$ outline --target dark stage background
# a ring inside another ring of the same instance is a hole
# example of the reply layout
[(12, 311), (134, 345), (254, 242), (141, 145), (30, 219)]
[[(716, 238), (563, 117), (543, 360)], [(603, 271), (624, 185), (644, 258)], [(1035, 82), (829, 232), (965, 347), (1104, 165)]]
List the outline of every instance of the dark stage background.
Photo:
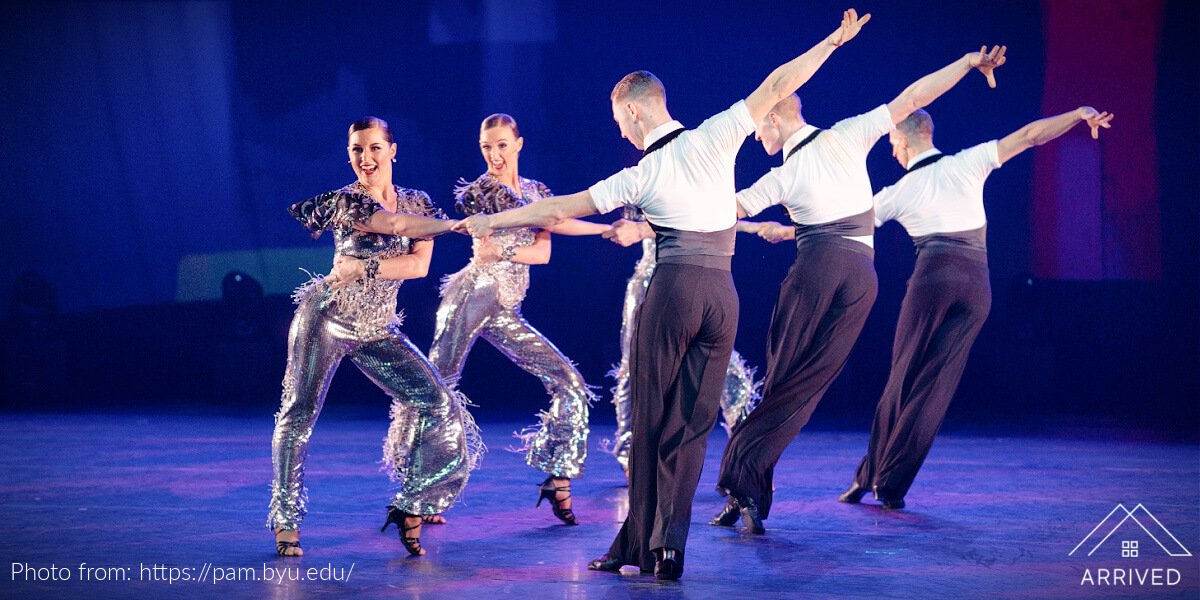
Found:
[[(614, 82), (632, 69), (650, 69), (665, 81), (672, 113), (690, 127), (748, 94), (772, 68), (806, 50), (835, 26), (846, 2), (608, 2), (446, 0), (345, 5), (241, 2), (8, 3), (0, 12), (1, 178), (11, 190), (0, 209), (5, 228), (0, 273), (6, 303), (0, 408), (6, 411), (217, 411), (270, 417), (277, 406), (292, 288), (331, 262), (330, 239), (312, 241), (284, 210), (288, 204), (352, 181), (343, 146), (348, 122), (369, 113), (389, 120), (399, 143), (396, 183), (428, 191), (447, 210), (454, 181), (483, 171), (476, 145), (478, 122), (493, 111), (514, 114), (526, 139), (521, 172), (563, 192), (577, 191), (638, 159), (611, 119), (607, 96)], [(801, 90), (807, 119), (821, 127), (887, 102), (913, 80), (984, 44), (1007, 43), (1009, 62), (997, 72), (999, 88), (991, 91), (975, 72), (931, 106), (939, 148), (950, 152), (1007, 134), (1031, 120), (1086, 104), (1116, 113), (1115, 125), (1095, 144), (1082, 128), (1014, 159), (992, 175), (986, 189), (994, 307), (973, 354), (946, 426), (1059, 434), (1108, 428), (1114, 435), (1195, 437), (1200, 429), (1197, 239), (1198, 9), (1190, 0), (948, 2), (857, 2), (874, 19)], [(552, 264), (536, 268), (525, 314), (578, 363), (590, 384), (609, 387), (605, 374), (616, 359), (622, 289), (639, 252), (596, 239), (555, 238)], [(815, 415), (814, 426), (865, 429), (885, 379), (898, 307), (913, 260), (910, 240), (891, 223), (876, 234), (879, 299), (848, 365)], [(743, 236), (733, 266), (743, 308), (737, 346), (752, 364), (763, 365), (765, 333), (777, 286), (793, 257), (793, 249)], [(482, 418), (531, 414), (546, 404), (539, 384), (480, 343), (468, 363), (463, 385)], [(429, 279), (405, 283), (400, 298), (411, 338), (428, 349), (439, 277), (463, 266), (470, 249), (465, 237), (439, 238)], [(326, 413), (386, 415), (383, 396), (348, 366), (335, 379)], [(775, 164), (751, 138), (739, 154), (738, 183), (744, 187)], [(876, 189), (903, 173), (882, 140), (868, 159)], [(594, 410), (596, 422), (612, 421), (606, 392)]]

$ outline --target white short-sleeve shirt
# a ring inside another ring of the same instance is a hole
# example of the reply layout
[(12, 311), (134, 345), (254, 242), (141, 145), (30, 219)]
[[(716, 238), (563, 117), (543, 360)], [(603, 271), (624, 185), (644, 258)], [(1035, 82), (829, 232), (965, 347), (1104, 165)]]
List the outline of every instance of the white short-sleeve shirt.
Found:
[[(863, 213), (871, 208), (872, 190), (866, 166), (867, 155), (878, 139), (894, 128), (891, 113), (885, 104), (868, 112), (840, 121), (819, 135), (780, 166), (772, 169), (750, 187), (737, 193), (737, 200), (751, 217), (774, 204), (783, 204), (794, 223), (808, 225), (821, 224)], [(818, 129), (807, 124), (789, 138), (784, 146), (784, 155)], [(869, 235), (850, 238), (872, 245)]]
[[(734, 164), (737, 153), (745, 139), (755, 128), (744, 101), (739, 101), (728, 109), (709, 118), (695, 129), (685, 131), (666, 145), (642, 158), (637, 165), (623, 170), (589, 187), (593, 203), (599, 213), (605, 213), (626, 205), (635, 205), (643, 211), (647, 220), (653, 224), (674, 229), (699, 232), (722, 231), (735, 225), (737, 217), (734, 177)], [(683, 126), (674, 121), (654, 129), (647, 137), (647, 145)]]
[[(891, 220), (897, 220), (912, 237), (975, 230), (987, 224), (983, 201), (983, 189), (987, 176), (1000, 165), (996, 141), (992, 140), (945, 157), (932, 164), (907, 174), (894, 184), (879, 191), (874, 197), (876, 226)], [(935, 147), (909, 160), (908, 168), (940, 152)]]

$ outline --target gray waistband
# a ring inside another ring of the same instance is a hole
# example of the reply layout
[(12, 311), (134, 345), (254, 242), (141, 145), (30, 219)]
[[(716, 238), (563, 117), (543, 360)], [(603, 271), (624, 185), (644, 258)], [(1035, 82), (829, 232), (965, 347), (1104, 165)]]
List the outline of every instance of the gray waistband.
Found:
[(673, 256), (660, 257), (656, 260), (659, 265), (677, 264), (682, 265), (689, 265), (731, 271), (732, 256), (696, 255), (677, 255)]
[(826, 236), (853, 237), (874, 235), (874, 216), (873, 207), (865, 212), (826, 223), (808, 225), (804, 224), (794, 223), (797, 244), (805, 239), (817, 236)]
[(919, 236), (913, 238), (915, 249), (918, 254), (923, 251), (950, 248), (957, 248), (986, 253), (986, 225), (977, 229), (957, 232), (941, 233)]
[(840, 235), (811, 235), (797, 241), (797, 261), (808, 260), (801, 255), (807, 250), (812, 250), (824, 246), (833, 246), (859, 254), (874, 259), (874, 248), (861, 242), (849, 239)]
[(699, 232), (678, 230), (650, 224), (656, 235), (657, 259), (659, 263), (676, 262), (685, 262), (685, 264), (698, 264), (692, 260), (686, 261), (672, 260), (681, 257), (694, 257), (698, 256), (718, 258), (724, 258), (726, 263), (733, 254), (736, 237), (736, 230), (734, 226), (725, 230), (713, 232)]

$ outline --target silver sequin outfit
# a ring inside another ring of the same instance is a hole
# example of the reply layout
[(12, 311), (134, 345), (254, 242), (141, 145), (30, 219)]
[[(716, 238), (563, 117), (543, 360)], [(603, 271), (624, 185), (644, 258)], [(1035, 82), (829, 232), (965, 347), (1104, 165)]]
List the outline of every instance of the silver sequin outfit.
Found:
[[(267, 524), (270, 529), (297, 530), (306, 512), (307, 492), (303, 480), (309, 440), (333, 375), (342, 359), (348, 357), (363, 373), (391, 397), (390, 426), (383, 445), (383, 466), (398, 487), (390, 505), (410, 514), (438, 514), (450, 507), (467, 482), (469, 470), (477, 463), (482, 445), (463, 398), (446, 385), (428, 360), (399, 329), (400, 317), (395, 310), (400, 280), (366, 279), (335, 291), (319, 275), (297, 289), (293, 297), (298, 305), (289, 332), (288, 360), (284, 377), (281, 408), (276, 417), (272, 448), (274, 472)], [(366, 222), (380, 206), (358, 182), (294, 205), (288, 210), (316, 237), (329, 228), (334, 233), (335, 255), (383, 259), (410, 254), (417, 239), (355, 231), (353, 224)], [(396, 187), (399, 212), (425, 216), (442, 216), (424, 192)]]
[[(529, 427), (519, 434), (527, 464), (554, 477), (575, 478), (582, 474), (587, 450), (589, 407), (594, 396), (573, 364), (542, 334), (528, 323), (519, 310), (529, 285), (529, 265), (502, 260), (485, 264), (473, 258), (464, 269), (445, 278), (430, 358), (451, 385), (459, 381), (466, 357), (477, 338), (482, 337), (518, 366), (539, 379), (550, 396), (550, 408), (539, 413), (540, 423)], [(470, 183), (462, 180), (455, 190), (456, 208), (465, 215), (490, 214), (521, 206), (551, 196), (550, 191), (542, 182), (521, 178), (519, 191), (510, 188), (490, 175), (485, 174)], [(492, 241), (503, 249), (513, 249), (530, 245), (535, 242), (536, 229), (515, 228), (493, 232)]]
[[(643, 255), (636, 265), (633, 274), (627, 284), (622, 312), (622, 324), (620, 332), (621, 348), (621, 362), (608, 374), (617, 381), (611, 391), (617, 419), (617, 429), (613, 439), (606, 442), (605, 447), (617, 460), (623, 468), (628, 469), (628, 457), (632, 439), (630, 395), (630, 351), (635, 315), (645, 296), (651, 278), (657, 265), (656, 256), (656, 240), (646, 238), (642, 243)], [(760, 399), (759, 389), (763, 383), (754, 379), (755, 370), (747, 366), (742, 356), (735, 350), (730, 358), (724, 387), (720, 399), (723, 425), (728, 433), (749, 414)], [(638, 221), (645, 219), (635, 207), (626, 207), (622, 216), (625, 220)]]

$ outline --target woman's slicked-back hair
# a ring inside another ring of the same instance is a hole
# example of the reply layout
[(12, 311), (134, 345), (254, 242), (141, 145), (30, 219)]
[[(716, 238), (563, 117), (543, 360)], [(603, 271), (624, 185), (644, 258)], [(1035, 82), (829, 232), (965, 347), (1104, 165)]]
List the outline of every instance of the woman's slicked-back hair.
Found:
[(515, 138), (521, 137), (516, 121), (512, 116), (504, 113), (495, 113), (484, 119), (481, 125), (481, 130), (485, 130), (499, 126), (505, 126), (510, 127)]
[(348, 133), (348, 137), (355, 132), (375, 128), (381, 129), (385, 137), (389, 143), (395, 143), (387, 122), (380, 118), (372, 116), (366, 116), (356, 121), (351, 124)]

